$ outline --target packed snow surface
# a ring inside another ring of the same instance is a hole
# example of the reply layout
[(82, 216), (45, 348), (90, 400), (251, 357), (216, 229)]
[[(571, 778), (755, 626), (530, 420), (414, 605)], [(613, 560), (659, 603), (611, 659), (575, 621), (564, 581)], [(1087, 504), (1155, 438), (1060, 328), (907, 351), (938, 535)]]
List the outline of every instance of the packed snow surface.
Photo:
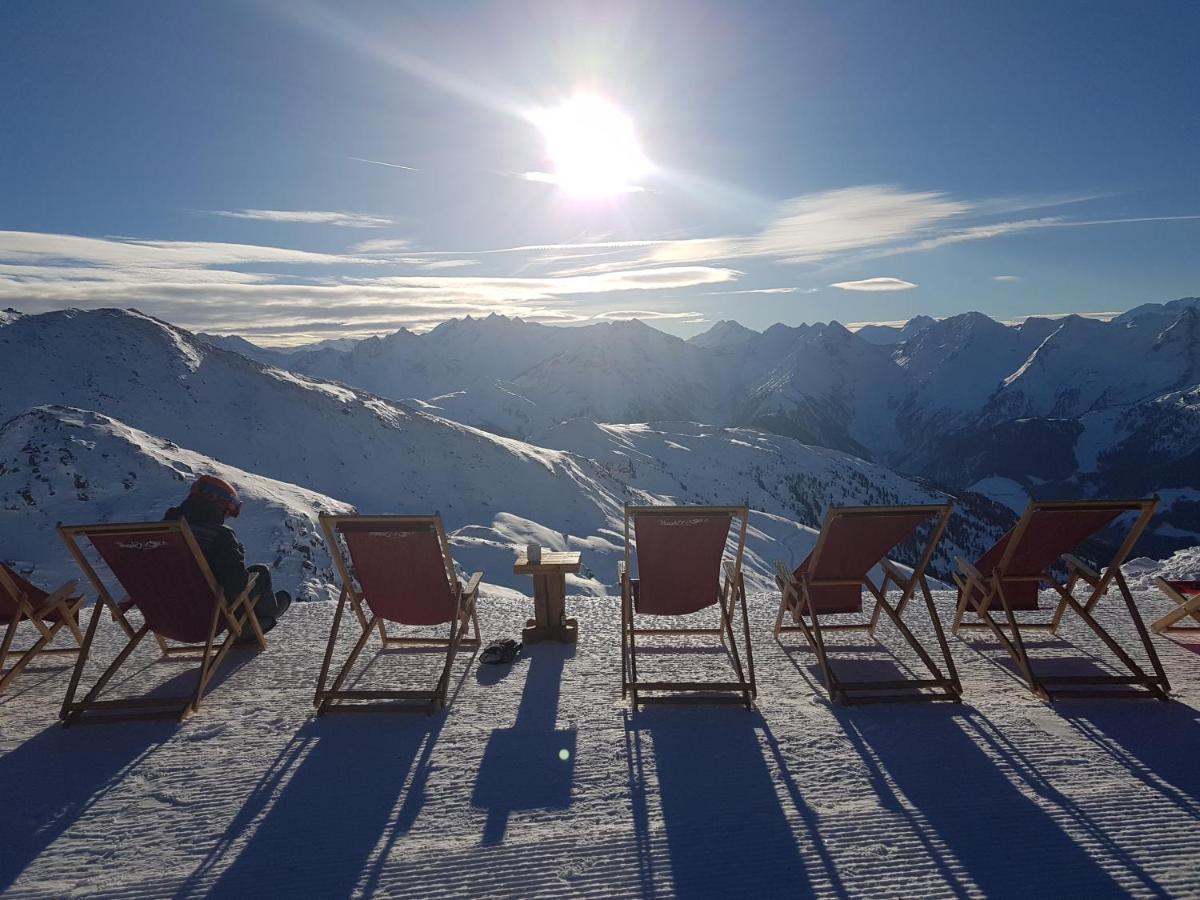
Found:
[[(813, 654), (797, 639), (781, 646), (769, 637), (774, 597), (752, 598), (755, 661), (760, 687), (758, 708), (677, 707), (631, 711), (620, 699), (617, 601), (572, 597), (568, 609), (582, 623), (579, 646), (537, 645), (510, 667), (478, 666), (466, 655), (455, 666), (450, 711), (440, 716), (372, 714), (314, 717), (310, 701), (334, 605), (306, 603), (285, 616), (264, 654), (238, 650), (199, 713), (185, 722), (99, 724), (64, 730), (54, 721), (68, 675), (58, 662), (28, 670), (0, 700), (0, 786), (0, 891), (11, 897), (459, 897), (1001, 897), (1200, 897), (1200, 765), (1200, 645), (1154, 639), (1175, 690), (1175, 702), (1093, 700), (1043, 705), (1017, 681), (1003, 654), (990, 641), (949, 641), (966, 690), (964, 704), (831, 707), (819, 687)], [(1105, 650), (1081, 623), (1071, 620), (1059, 639), (1036, 638), (1030, 651), (1047, 666), (1107, 667)], [(911, 656), (844, 635), (843, 675), (876, 676), (916, 667)], [(400, 686), (400, 678), (433, 680), (436, 658), (388, 653), (366, 658), (359, 684)], [(160, 662), (140, 647), (115, 690), (133, 694), (156, 682), (190, 684), (184, 662)], [(720, 651), (668, 655), (647, 648), (643, 661), (652, 672), (709, 674), (727, 666)], [(480, 611), (485, 639), (518, 633), (530, 604), (485, 596)], [(1109, 597), (1100, 615), (1132, 647), (1132, 631)], [(98, 665), (116, 652), (118, 629), (106, 621), (98, 639)], [(1169, 601), (1148, 592), (1137, 597), (1147, 618), (1166, 612)], [(910, 612), (908, 622), (931, 644), (930, 629)], [(949, 618), (953, 595), (938, 595), (941, 616)]]

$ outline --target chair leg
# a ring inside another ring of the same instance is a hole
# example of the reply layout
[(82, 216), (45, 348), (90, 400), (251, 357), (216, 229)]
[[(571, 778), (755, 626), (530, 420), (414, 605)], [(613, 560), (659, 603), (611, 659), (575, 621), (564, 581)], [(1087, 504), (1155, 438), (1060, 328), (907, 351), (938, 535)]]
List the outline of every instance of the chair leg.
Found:
[[(329, 693), (336, 693), (340, 690), (352, 667), (369, 639), (376, 620), (372, 618), (367, 623), (349, 656), (337, 675)], [(318, 709), (318, 715), (324, 712), (329, 708), (330, 701), (326, 695)]]
[[(1051, 699), (1049, 692), (1043, 687), (1034, 674), (1032, 664), (1022, 638), (1019, 624), (1004, 592), (1002, 584), (996, 582), (995, 591), (1005, 612), (1013, 638), (1011, 642), (1007, 641), (1002, 642), (1010, 652), (1014, 654), (1016, 660), (1026, 678), (1031, 690), (1038, 696), (1047, 701)], [(985, 616), (990, 622), (990, 615), (987, 615), (986, 607), (976, 607), (981, 610), (980, 615)]]
[(782, 626), (787, 604), (787, 599), (789, 588), (777, 578), (776, 582), (780, 589), (781, 593), (781, 597), (779, 606), (775, 620), (773, 630), (774, 637), (778, 640), (782, 632)]
[(5, 672), (5, 663), (16, 634), (17, 628), (22, 618), (22, 614), (19, 610), (10, 621), (5, 631), (4, 637), (0, 642), (0, 673)]
[[(87, 661), (101, 615), (105, 605), (101, 600), (97, 600), (93, 608), (93, 613), (86, 631), (84, 640), (74, 666), (63, 705), (60, 710), (60, 719), (65, 721), (74, 701), (75, 694)], [(128, 635), (131, 640), (132, 635)]]
[[(35, 643), (25, 650), (18, 659), (6, 673), (0, 666), (0, 694), (4, 691), (20, 672), (35, 659), (40, 652), (49, 644), (65, 626), (65, 620), (59, 620), (44, 632)], [(5, 640), (10, 646), (12, 636), (15, 632), (15, 627), (11, 624), (5, 636)], [(0, 654), (1, 661), (4, 654)]]
[(749, 623), (748, 606), (744, 584), (744, 579), (739, 571), (736, 588), (740, 601), (743, 623), (743, 637), (745, 642), (750, 690), (750, 696), (752, 700), (757, 698), (757, 690)]
[[(71, 710), (67, 712), (63, 721), (64, 728), (70, 725), (79, 719), (89, 706), (96, 701), (106, 684), (121, 666), (149, 631), (149, 625), (143, 624), (100, 677), (85, 697)], [(68, 697), (72, 694), (75, 686), (73, 682)]]
[(319, 675), (317, 687), (314, 697), (314, 706), (320, 708), (323, 699), (325, 686), (344, 610), (347, 604), (347, 590), (344, 586), (340, 594)]

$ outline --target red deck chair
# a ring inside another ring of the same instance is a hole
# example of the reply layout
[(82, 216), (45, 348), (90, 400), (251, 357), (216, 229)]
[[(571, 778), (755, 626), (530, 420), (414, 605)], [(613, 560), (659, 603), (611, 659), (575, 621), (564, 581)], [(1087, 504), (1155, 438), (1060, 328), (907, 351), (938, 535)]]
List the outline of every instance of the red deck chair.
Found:
[[(741, 702), (752, 709), (756, 689), (742, 566), (748, 518), (748, 507), (667, 506), (655, 507), (625, 507), (625, 558), (619, 568), (622, 596), (622, 696), (632, 695), (633, 703), (697, 701), (704, 702)], [(730, 682), (677, 681), (642, 681), (637, 674), (636, 638), (651, 635), (711, 635), (726, 639), (737, 680)], [(675, 616), (691, 614), (715, 605), (719, 607), (719, 628), (636, 627), (636, 615)], [(722, 562), (734, 517), (740, 520), (732, 562), (726, 562), (722, 582)], [(733, 626), (734, 607), (740, 603), (746, 665), (743, 665)], [(638, 696), (645, 691), (674, 693), (647, 697)]]
[[(776, 639), (784, 632), (801, 631), (814, 648), (832, 701), (845, 704), (891, 700), (961, 700), (961, 686), (926, 578), (925, 571), (942, 536), (952, 510), (952, 503), (937, 505), (882, 507), (831, 507), (826, 514), (818, 540), (811, 554), (792, 573), (781, 563), (776, 563), (776, 578), (782, 597), (775, 624)], [(875, 681), (848, 681), (839, 678), (829, 657), (830, 646), (825, 642), (824, 631), (866, 630), (873, 639), (881, 612), (886, 614), (930, 672), (931, 678)], [(937, 638), (945, 668), (941, 669), (903, 621), (904, 610), (918, 588), (922, 591), (927, 612)], [(887, 554), (899, 543), (916, 538), (920, 528), (932, 526), (916, 565), (909, 576), (887, 559)], [(863, 613), (863, 587), (875, 601), (869, 621), (822, 623), (822, 616)], [(901, 592), (895, 607), (888, 602), (887, 594), (892, 585)], [(870, 572), (879, 565), (884, 573), (878, 586), (870, 579)], [(795, 625), (783, 625), (785, 613), (790, 613)]]
[[(1030, 502), (1018, 523), (973, 565), (959, 558), (960, 574), (954, 577), (960, 589), (953, 629), (988, 629), (1010, 654), (1033, 692), (1049, 702), (1059, 696), (1112, 697), (1149, 696), (1166, 701), (1171, 687), (1120, 569), (1150, 520), (1157, 504), (1156, 500)], [(1022, 637), (1022, 630), (1038, 629), (1056, 633), (1067, 608), (1074, 610), (1129, 671), (1130, 675), (1037, 676)], [(1148, 675), (1091, 613), (1114, 582), (1123, 597), (1154, 674)], [(1068, 552), (1128, 513), (1138, 514), (1101, 574)], [(1039, 610), (1039, 586), (1044, 584), (1060, 595), (1050, 621), (1030, 620), (1028, 614)], [(1073, 592), (1080, 581), (1093, 589), (1085, 603), (1080, 604)], [(1063, 584), (1053, 570), (1057, 566), (1064, 567), (1068, 578)], [(1125, 690), (1105, 690), (1105, 686), (1133, 686)], [(1003, 613), (1004, 621), (997, 622), (991, 613)], [(963, 621), (967, 612), (974, 614), (975, 621)]]
[[(69, 551), (99, 593), (61, 711), (64, 727), (75, 723), (92, 711), (103, 713), (102, 719), (185, 717), (198, 709), (212, 677), (236, 639), (249, 627), (261, 650), (267, 646), (249, 597), (257, 578), (253, 573), (241, 594), (230, 601), (218, 585), (186, 521), (163, 522), (60, 526), (58, 530)], [(194, 690), (187, 696), (154, 696), (105, 700), (98, 699), (105, 686), (146, 636), (152, 633), (164, 657), (200, 658)], [(74, 700), (101, 616), (107, 609), (127, 634), (128, 641), (81, 701)], [(127, 595), (121, 601), (116, 600), (79, 543), (85, 538)], [(142, 625), (135, 628), (127, 616), (133, 609), (141, 613)], [(223, 641), (215, 647), (219, 635), (227, 632)]]
[[(1157, 576), (1153, 581), (1167, 597), (1176, 602), (1177, 607), (1153, 623), (1151, 627), (1155, 633), (1200, 633), (1200, 580), (1168, 580)], [(1189, 616), (1199, 624), (1178, 625), (1179, 621)]]
[[(331, 554), (341, 576), (342, 588), (318, 682), (314, 703), (320, 714), (342, 707), (426, 712), (431, 715), (445, 707), (453, 662), (460, 646), (479, 647), (480, 637), (476, 608), (482, 572), (474, 573), (466, 584), (458, 579), (440, 516), (321, 516), (321, 522)], [(377, 630), (385, 650), (412, 648), (444, 648), (447, 656), (440, 677), (432, 690), (349, 690), (342, 687), (372, 632)], [(343, 613), (349, 604), (363, 631), (328, 691), (325, 687)], [(392, 636), (386, 631), (386, 622), (409, 626), (449, 625), (448, 638)], [(346, 701), (401, 701), (366, 705)], [(473, 637), (465, 637), (469, 628), (473, 629)]]
[[(59, 655), (78, 653), (82, 640), (79, 624), (79, 611), (84, 601), (82, 595), (75, 595), (76, 581), (69, 581), (52, 592), (47, 592), (35, 586), (6, 564), (0, 563), (0, 624), (6, 625), (3, 637), (0, 641), (0, 694), (6, 689), (20, 672), (40, 654)], [(14, 649), (13, 645), (19, 626), (27, 621), (38, 634), (37, 640), (26, 649)], [(52, 648), (48, 646), (64, 628), (75, 638), (75, 647)], [(5, 665), (9, 656), (16, 656), (16, 661), (6, 670)]]

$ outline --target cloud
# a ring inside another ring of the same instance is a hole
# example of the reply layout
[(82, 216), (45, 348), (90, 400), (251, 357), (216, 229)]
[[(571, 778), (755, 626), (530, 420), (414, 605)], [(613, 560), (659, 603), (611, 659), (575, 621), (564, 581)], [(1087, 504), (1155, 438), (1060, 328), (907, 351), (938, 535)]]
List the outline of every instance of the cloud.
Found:
[[(796, 287), (773, 287), (769, 288), (750, 289), (731, 291), (705, 292), (704, 296), (726, 296), (759, 294), (785, 294), (798, 292), (800, 289)], [(818, 289), (809, 289), (803, 292), (808, 294)]]
[(890, 277), (877, 277), (867, 279), (833, 283), (829, 287), (853, 291), (876, 292), (901, 291), (915, 288), (919, 285), (898, 278)]
[(991, 279), (998, 282), (1016, 282), (1021, 280), (1019, 276), (1013, 275), (995, 275)]
[(411, 247), (411, 240), (399, 238), (395, 239), (371, 239), (354, 244), (349, 248), (352, 253), (383, 253), (402, 252)]
[(624, 321), (637, 319), (650, 321), (659, 320), (685, 320), (690, 323), (703, 322), (703, 314), (695, 311), (678, 312), (647, 310), (612, 310), (598, 313), (592, 316), (592, 320), (620, 320)]
[(1056, 216), (965, 225), (969, 220), (1011, 211), (1081, 202), (1092, 197), (1062, 197), (1039, 201), (1027, 199), (966, 201), (938, 191), (912, 191), (889, 185), (865, 185), (807, 194), (784, 201), (764, 226), (756, 233), (680, 239), (657, 239), (530, 245), (472, 250), (437, 251), (440, 255), (465, 256), (543, 253), (565, 254), (560, 258), (583, 258), (625, 251), (630, 258), (557, 273), (562, 275), (595, 273), (625, 266), (717, 262), (751, 258), (771, 259), (781, 263), (823, 264), (857, 262), (914, 252), (926, 252), (964, 242), (992, 239), (1038, 229), (1200, 220), (1200, 215), (1077, 220)]
[(354, 213), (327, 211), (276, 210), (256, 209), (244, 209), (242, 210), (222, 210), (210, 211), (215, 215), (228, 218), (283, 223), (321, 224), (355, 228), (371, 228), (389, 226), (399, 224), (397, 220), (386, 217)]
[(422, 170), (417, 168), (405, 165), (355, 156), (347, 156), (348, 159), (374, 165), (412, 172), (418, 172)]
[[(130, 306), (198, 331), (255, 334), (272, 343), (299, 342), (314, 335), (365, 335), (406, 327), (421, 331), (449, 318), (498, 312), (539, 321), (574, 322), (590, 319), (614, 292), (674, 290), (732, 282), (741, 274), (732, 268), (704, 266), (652, 266), (570, 277), (461, 276), (435, 273), (351, 275), (330, 273), (328, 265), (350, 263), (396, 266), (393, 260), (334, 255), (248, 245), (106, 239), (22, 232), (0, 232), (0, 307), (11, 305), (32, 313), (72, 306), (87, 308)], [(263, 263), (323, 265), (320, 275), (237, 271), (236, 266)], [(473, 264), (475, 260), (419, 258), (413, 264), (445, 267)]]
[(213, 242), (162, 241), (127, 238), (95, 238), (72, 235), (36, 232), (0, 231), (0, 261), (46, 263), (71, 261), (106, 267), (179, 268), (267, 264), (334, 265), (376, 263), (372, 259), (267, 246)]

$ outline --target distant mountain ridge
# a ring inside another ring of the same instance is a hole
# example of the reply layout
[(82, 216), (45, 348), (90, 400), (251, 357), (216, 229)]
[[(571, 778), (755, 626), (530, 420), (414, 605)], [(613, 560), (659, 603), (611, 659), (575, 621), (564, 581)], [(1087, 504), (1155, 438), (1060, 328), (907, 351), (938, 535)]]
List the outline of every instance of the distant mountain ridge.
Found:
[[(585, 571), (569, 583), (572, 593), (611, 593), (622, 548), (622, 508), (625, 503), (746, 503), (754, 509), (747, 559), (748, 578), (760, 588), (770, 587), (773, 560), (798, 562), (811, 548), (822, 511), (831, 503), (945, 502), (947, 493), (862, 459), (757, 431), (678, 423), (596, 426), (581, 418), (549, 427), (545, 447), (481, 430), (371, 393), (263, 364), (133, 310), (63, 311), (26, 316), (8, 315), (0, 325), (0, 355), (7, 367), (0, 385), (0, 555), (46, 583), (74, 572), (53, 530), (56, 523), (155, 518), (180, 498), (194, 475), (210, 471), (233, 482), (247, 501), (239, 527), (251, 558), (276, 566), (281, 585), (313, 597), (326, 594), (332, 576), (315, 524), (319, 512), (357, 510), (364, 513), (440, 511), (451, 535), (456, 561), (466, 569), (484, 569), (489, 591), (529, 590), (528, 580), (512, 574), (514, 549), (530, 542), (583, 552)], [(935, 561), (935, 573), (947, 574), (956, 555), (974, 555), (1007, 525), (1008, 512), (985, 498), (960, 491), (955, 526)], [(600, 332), (621, 337), (620, 365), (631, 366), (653, 349), (659, 333), (643, 325), (620, 325)], [(608, 350), (579, 343), (544, 365), (560, 367), (595, 363), (604, 378)], [(464, 348), (485, 348), (470, 325), (447, 328)], [(652, 400), (655, 386), (627, 382)], [(672, 337), (667, 344), (686, 354), (688, 345)], [(570, 409), (574, 394), (559, 402)]]
[[(1129, 490), (1171, 492), (1162, 519), (1183, 544), (1200, 529), (1189, 505), (1200, 482), (1196, 439), (1196, 389), (1200, 384), (1200, 297), (1141, 305), (1108, 321), (1073, 315), (1056, 318), (1034, 317), (1010, 326), (973, 311), (939, 320), (920, 315), (902, 326), (867, 326), (854, 333), (837, 323), (772, 327), (760, 333), (727, 319), (686, 341), (636, 321), (561, 328), (501, 317), (453, 320), (419, 336), (406, 331), (343, 348), (296, 353), (282, 363), (293, 371), (360, 387), (452, 419), (537, 443), (548, 429), (576, 417), (617, 424), (672, 418), (732, 427), (752, 427), (851, 453), (957, 489), (980, 484), (1003, 500), (1024, 492), (1046, 497), (1111, 494)], [(1139, 470), (1157, 473), (1153, 478), (1134, 478), (1128, 468), (1136, 456)]]

